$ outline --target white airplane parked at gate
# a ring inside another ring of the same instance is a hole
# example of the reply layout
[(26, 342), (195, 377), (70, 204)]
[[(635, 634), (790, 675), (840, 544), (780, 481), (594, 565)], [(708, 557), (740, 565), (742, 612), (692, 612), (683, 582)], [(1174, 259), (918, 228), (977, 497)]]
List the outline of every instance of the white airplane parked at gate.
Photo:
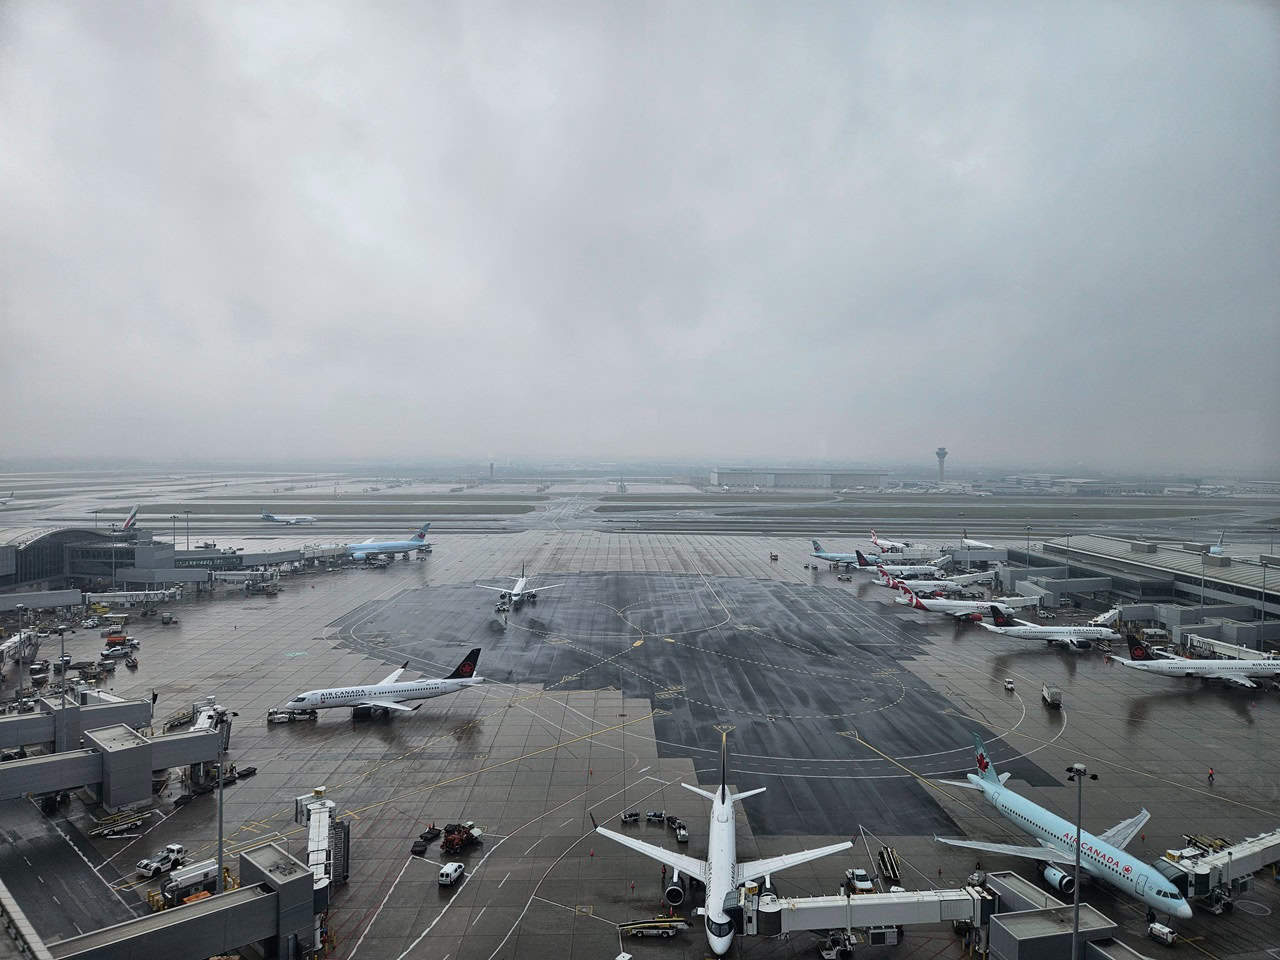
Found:
[(731, 794), (727, 788), (727, 770), (728, 752), (726, 735), (722, 733), (721, 754), (722, 777), (720, 786), (714, 793), (686, 784), (681, 786), (711, 802), (707, 860), (701, 860), (598, 826), (597, 832), (670, 868), (673, 872), (664, 895), (670, 906), (679, 906), (684, 900), (684, 890), (679, 881), (681, 872), (704, 885), (706, 893), (703, 912), (708, 943), (716, 955), (726, 955), (732, 942), (734, 927), (724, 908), (726, 898), (742, 884), (853, 847), (850, 841), (745, 863), (737, 863), (735, 803), (765, 791), (764, 787)]
[(1089, 650), (1096, 640), (1118, 640), (1121, 636), (1109, 627), (1096, 625), (1060, 626), (1043, 626), (1007, 617), (996, 605), (991, 605), (992, 625), (982, 621), (979, 625), (989, 631), (1020, 639), (1033, 640), (1043, 640), (1050, 644), (1059, 643), (1076, 650)]
[(988, 543), (968, 538), (966, 529), (962, 533), (962, 545), (967, 548), (976, 549), (995, 549), (994, 546)]
[(313, 690), (297, 695), (286, 704), (284, 709), (291, 711), (306, 711), (335, 708), (351, 708), (353, 713), (398, 712), (411, 712), (421, 707), (421, 702), (412, 707), (404, 706), (406, 702), (423, 700), (454, 693), (465, 687), (482, 683), (484, 678), (474, 675), (481, 649), (477, 648), (470, 651), (461, 663), (447, 677), (399, 682), (399, 678), (408, 666), (408, 661), (377, 684), (348, 686)]
[(516, 581), (512, 587), (499, 587), (481, 584), (474, 584), (483, 589), (499, 592), (499, 599), (509, 601), (514, 608), (518, 609), (525, 601), (536, 602), (538, 593), (565, 585), (562, 583), (536, 587), (529, 586), (529, 578), (525, 574), (524, 566), (522, 563), (522, 573), (518, 578), (514, 577), (507, 578)]
[[(909, 581), (913, 591), (919, 594), (942, 593), (947, 595), (962, 593), (966, 587), (994, 579), (994, 571), (960, 576), (942, 580), (927, 580), (917, 579)], [(877, 582), (883, 586), (898, 590), (903, 582), (885, 572)]]
[(890, 553), (901, 552), (905, 549), (913, 545), (909, 542), (901, 542), (879, 538), (872, 528), (870, 540), (881, 551)]
[(942, 557), (937, 560), (927, 564), (909, 565), (887, 565), (880, 563), (874, 563), (859, 551), (855, 551), (860, 569), (869, 572), (878, 572), (882, 575), (891, 575), (897, 577), (923, 577), (944, 578), (946, 571), (941, 565), (950, 561), (950, 557)]
[(1143, 643), (1135, 638), (1129, 638), (1130, 659), (1112, 657), (1111, 659), (1125, 667), (1150, 674), (1169, 677), (1198, 677), (1206, 680), (1219, 679), (1247, 689), (1257, 688), (1256, 679), (1268, 680), (1274, 683), (1280, 683), (1280, 660), (1270, 659), (1193, 659), (1176, 656), (1166, 656), (1155, 658)]
[(316, 517), (312, 516), (302, 515), (289, 516), (283, 515), (276, 515), (264, 510), (261, 514), (261, 519), (269, 522), (280, 523), (289, 525), (308, 524), (316, 522)]
[(355, 560), (362, 561), (382, 557), (394, 558), (396, 554), (403, 553), (408, 560), (410, 552), (429, 549), (430, 545), (424, 540), (431, 523), (426, 521), (409, 540), (397, 541), (380, 541), (371, 538), (360, 543), (348, 544), (346, 548), (348, 556)]
[(1080, 870), (1096, 880), (1104, 881), (1147, 906), (1150, 911), (1185, 919), (1192, 917), (1192, 909), (1183, 896), (1156, 868), (1125, 852), (1124, 848), (1137, 836), (1151, 816), (1146, 809), (1097, 836), (1081, 831), (1078, 837), (1074, 825), (1007, 787), (1008, 773), (998, 775), (981, 739), (974, 733), (976, 773), (969, 773), (965, 782), (942, 780), (936, 782), (980, 792), (1006, 820), (1035, 839), (1036, 845), (1021, 846), (934, 837), (938, 842), (995, 854), (1026, 858), (1044, 863), (1043, 876), (1047, 883), (1061, 894), (1070, 895), (1074, 890), (1073, 874), (1077, 843), (1080, 849)]
[(973, 601), (924, 598), (917, 596), (907, 584), (898, 581), (898, 587), (904, 596), (897, 597), (894, 602), (906, 604), (918, 609), (947, 614), (957, 618), (975, 622), (981, 621), (984, 613), (994, 608), (1000, 610), (1004, 616), (1012, 618), (1014, 606), (1030, 606), (1038, 603), (1038, 598), (1006, 597), (991, 601)]

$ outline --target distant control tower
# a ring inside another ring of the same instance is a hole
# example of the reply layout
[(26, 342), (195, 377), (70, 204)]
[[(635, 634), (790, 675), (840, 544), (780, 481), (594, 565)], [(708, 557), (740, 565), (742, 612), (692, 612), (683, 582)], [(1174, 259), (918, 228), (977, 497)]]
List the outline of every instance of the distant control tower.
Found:
[(936, 455), (938, 463), (938, 480), (940, 484), (944, 481), (944, 463), (948, 453), (946, 447), (939, 447), (936, 451)]

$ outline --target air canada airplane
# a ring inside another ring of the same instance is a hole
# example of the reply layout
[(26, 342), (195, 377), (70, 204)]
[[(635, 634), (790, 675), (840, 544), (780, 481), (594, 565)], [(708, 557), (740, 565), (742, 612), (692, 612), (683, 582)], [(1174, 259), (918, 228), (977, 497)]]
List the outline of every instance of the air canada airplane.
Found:
[(1094, 625), (1062, 626), (1043, 626), (1008, 617), (996, 605), (990, 605), (992, 624), (983, 622), (979, 625), (989, 631), (1020, 639), (1033, 640), (1044, 640), (1048, 643), (1059, 643), (1078, 650), (1089, 650), (1095, 640), (1118, 640), (1120, 635), (1109, 627)]
[(381, 556), (393, 557), (398, 553), (404, 553), (407, 559), (411, 551), (420, 550), (431, 546), (425, 542), (425, 536), (431, 524), (428, 522), (423, 524), (409, 540), (397, 541), (377, 541), (372, 538), (361, 543), (347, 544), (347, 552), (350, 557), (357, 560), (364, 560)]
[(929, 577), (940, 578), (944, 577), (946, 572), (942, 565), (950, 561), (950, 557), (941, 557), (937, 560), (927, 564), (905, 565), (889, 565), (873, 562), (859, 551), (854, 551), (858, 561), (859, 569), (869, 572), (879, 572), (882, 576), (887, 574), (897, 577)]
[(315, 523), (316, 519), (314, 516), (298, 515), (294, 516), (276, 515), (264, 510), (261, 515), (261, 519), (269, 522), (280, 523), (291, 525)]
[(725, 955), (730, 948), (734, 931), (732, 922), (724, 910), (725, 897), (742, 884), (800, 864), (849, 849), (852, 845), (850, 841), (745, 863), (737, 863), (734, 803), (764, 792), (764, 787), (731, 794), (727, 787), (728, 748), (726, 734), (722, 733), (721, 752), (722, 783), (714, 793), (686, 784), (681, 786), (711, 802), (707, 860), (701, 860), (598, 826), (596, 832), (668, 866), (673, 871), (665, 895), (668, 905), (679, 906), (686, 896), (678, 878), (681, 873), (703, 884), (706, 892), (704, 913), (707, 941), (715, 955)]
[(465, 687), (483, 683), (483, 677), (474, 675), (481, 649), (477, 648), (470, 651), (464, 660), (445, 678), (399, 682), (399, 678), (408, 666), (407, 662), (376, 684), (327, 688), (308, 691), (294, 697), (286, 705), (284, 709), (298, 711), (337, 708), (351, 708), (354, 716), (382, 712), (389, 716), (393, 712), (411, 712), (419, 708), (421, 704), (412, 707), (404, 706), (405, 702), (423, 700), (454, 693)]
[(995, 854), (1026, 858), (1044, 863), (1043, 876), (1047, 883), (1059, 893), (1070, 895), (1074, 890), (1073, 874), (1076, 844), (1080, 846), (1081, 870), (1097, 880), (1104, 881), (1146, 905), (1150, 911), (1185, 919), (1192, 917), (1192, 909), (1180, 892), (1151, 865), (1125, 852), (1124, 848), (1137, 836), (1151, 816), (1146, 809), (1097, 836), (1081, 831), (1078, 838), (1074, 825), (1005, 786), (1009, 773), (998, 775), (981, 739), (974, 733), (975, 757), (978, 773), (969, 773), (965, 782), (942, 780), (936, 782), (980, 792), (1006, 820), (1035, 839), (1035, 845), (1021, 846), (934, 837), (938, 842)]
[(899, 582), (898, 586), (903, 595), (895, 598), (895, 602), (906, 604), (917, 609), (947, 614), (954, 617), (976, 622), (982, 620), (983, 614), (993, 608), (1001, 610), (1003, 616), (1012, 617), (1013, 606), (1027, 606), (1037, 604), (1039, 598), (1007, 597), (994, 601), (973, 601), (930, 598), (922, 598), (916, 595), (908, 584)]
[(508, 600), (514, 608), (518, 609), (525, 601), (536, 602), (539, 592), (548, 590), (564, 585), (563, 583), (534, 587), (530, 586), (522, 563), (522, 574), (518, 577), (507, 578), (516, 581), (511, 587), (499, 587), (481, 584), (475, 584), (480, 588), (498, 592), (501, 600)]
[(1265, 679), (1275, 683), (1280, 681), (1280, 660), (1270, 659), (1193, 659), (1176, 656), (1153, 658), (1152, 654), (1139, 639), (1130, 637), (1129, 641), (1130, 659), (1113, 656), (1112, 660), (1130, 669), (1166, 677), (1199, 677), (1206, 680), (1219, 679), (1244, 688), (1256, 688), (1255, 679)]
[[(939, 593), (949, 595), (962, 593), (969, 586), (994, 579), (994, 571), (960, 576), (939, 580), (914, 579), (909, 582), (912, 590), (918, 594)], [(885, 572), (877, 583), (896, 590), (901, 588), (903, 582)]]

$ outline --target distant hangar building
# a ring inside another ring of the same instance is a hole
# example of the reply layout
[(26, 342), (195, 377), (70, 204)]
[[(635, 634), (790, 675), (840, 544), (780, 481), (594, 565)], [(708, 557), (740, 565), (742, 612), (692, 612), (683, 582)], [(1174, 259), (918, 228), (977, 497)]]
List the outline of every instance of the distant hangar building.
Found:
[(739, 489), (751, 489), (756, 487), (774, 489), (840, 489), (856, 487), (881, 488), (886, 474), (871, 471), (823, 470), (794, 468), (720, 467), (710, 471), (710, 485)]

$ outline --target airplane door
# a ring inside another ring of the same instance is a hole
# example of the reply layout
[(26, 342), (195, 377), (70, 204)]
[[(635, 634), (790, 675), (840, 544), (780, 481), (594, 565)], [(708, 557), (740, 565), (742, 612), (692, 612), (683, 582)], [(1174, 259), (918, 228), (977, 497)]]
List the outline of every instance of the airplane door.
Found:
[(1137, 896), (1144, 897), (1149, 875), (1144, 872), (1138, 876), (1136, 883), (1136, 892)]

